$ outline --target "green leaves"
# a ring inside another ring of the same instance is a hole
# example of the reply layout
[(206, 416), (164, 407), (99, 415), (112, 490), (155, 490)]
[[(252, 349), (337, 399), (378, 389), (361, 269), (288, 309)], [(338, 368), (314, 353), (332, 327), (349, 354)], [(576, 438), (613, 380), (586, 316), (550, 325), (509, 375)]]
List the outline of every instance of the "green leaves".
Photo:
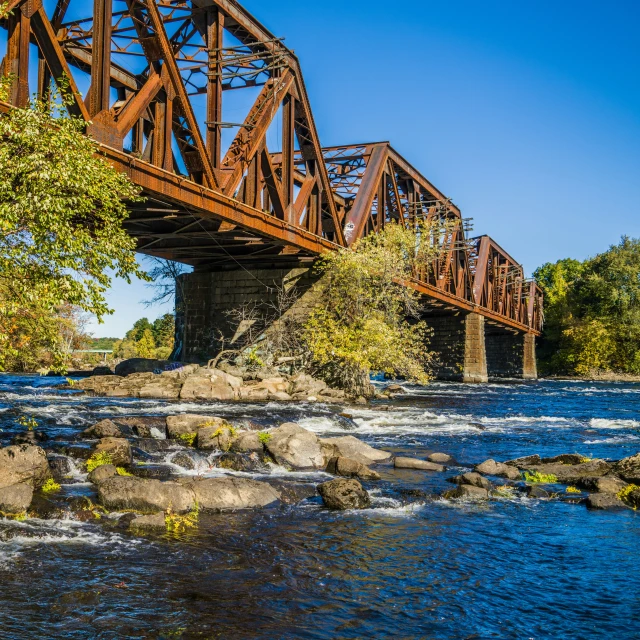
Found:
[[(103, 158), (97, 156), (95, 144), (84, 134), (85, 122), (67, 114), (64, 100), (57, 93), (50, 104), (35, 100), (29, 108), (15, 109), (0, 118), (0, 367), (7, 367), (11, 358), (6, 356), (31, 347), (35, 331), (41, 331), (60, 305), (69, 304), (101, 317), (111, 313), (104, 296), (111, 283), (110, 271), (130, 282), (132, 276), (148, 279), (135, 260), (135, 240), (126, 234), (122, 224), (128, 216), (126, 201), (139, 201), (139, 190), (125, 175), (117, 173)], [(45, 330), (52, 351), (56, 349), (56, 337)]]

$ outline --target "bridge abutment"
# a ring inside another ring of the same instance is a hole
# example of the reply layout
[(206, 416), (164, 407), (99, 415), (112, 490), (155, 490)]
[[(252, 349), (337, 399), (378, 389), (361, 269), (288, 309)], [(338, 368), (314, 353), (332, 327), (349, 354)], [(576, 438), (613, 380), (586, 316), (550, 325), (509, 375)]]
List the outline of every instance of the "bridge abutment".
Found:
[(508, 378), (537, 379), (537, 368), (535, 350), (535, 335), (527, 333), (514, 333), (499, 327), (488, 327), (485, 338), (486, 342), (487, 364), (489, 377), (496, 378)]
[(196, 272), (179, 276), (176, 288), (176, 348), (173, 358), (188, 362), (203, 362), (219, 353), (223, 345), (228, 348), (238, 329), (238, 316), (233, 317), (229, 312), (245, 310), (247, 320), (243, 328), (247, 329), (253, 315), (271, 315), (282, 302), (282, 292), (296, 288), (291, 300), (295, 305), (295, 313), (305, 313), (310, 307), (307, 294), (317, 278), (310, 267), (300, 268), (236, 270), (232, 271)]

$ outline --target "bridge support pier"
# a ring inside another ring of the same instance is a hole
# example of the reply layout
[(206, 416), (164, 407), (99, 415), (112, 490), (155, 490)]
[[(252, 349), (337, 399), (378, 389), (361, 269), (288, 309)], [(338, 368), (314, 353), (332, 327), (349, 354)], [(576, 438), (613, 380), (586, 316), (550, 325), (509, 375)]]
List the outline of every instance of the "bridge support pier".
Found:
[(435, 352), (437, 361), (434, 372), (437, 379), (472, 383), (488, 382), (485, 343), (485, 320), (483, 316), (473, 313), (464, 314), (460, 313), (456, 315), (436, 316), (427, 318), (427, 324), (432, 328), (433, 332), (430, 348)]
[(493, 378), (506, 378), (537, 379), (537, 369), (535, 349), (535, 335), (527, 333), (516, 333), (510, 332), (500, 327), (488, 327), (485, 335), (486, 345), (488, 375)]
[[(307, 292), (316, 280), (310, 267), (276, 269), (255, 269), (209, 272), (196, 272), (179, 276), (176, 285), (176, 347), (173, 358), (185, 362), (204, 362), (216, 355), (224, 343), (224, 348), (233, 348), (230, 344), (236, 332), (238, 321), (229, 315), (230, 311), (243, 309), (248, 312), (252, 309), (269, 315), (279, 303), (279, 291), (289, 290), (295, 286), (295, 312), (305, 313), (312, 303), (307, 303)], [(250, 324), (250, 318), (243, 328)]]

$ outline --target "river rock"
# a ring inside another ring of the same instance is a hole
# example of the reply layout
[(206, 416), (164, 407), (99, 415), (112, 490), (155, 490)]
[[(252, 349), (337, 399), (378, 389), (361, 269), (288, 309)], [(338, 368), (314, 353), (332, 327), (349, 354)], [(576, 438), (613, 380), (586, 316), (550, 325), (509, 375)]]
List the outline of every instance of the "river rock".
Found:
[(279, 493), (281, 502), (288, 505), (298, 504), (304, 500), (318, 495), (315, 485), (301, 482), (292, 482), (287, 480), (275, 479), (269, 479), (268, 483)]
[(11, 514), (15, 514), (23, 512), (28, 509), (32, 501), (33, 495), (33, 487), (25, 483), (17, 484), (0, 488), (0, 512)]
[(169, 416), (166, 418), (167, 428), (167, 432), (170, 438), (177, 438), (182, 435), (196, 433), (202, 427), (207, 426), (226, 427), (231, 425), (225, 420), (218, 417), (195, 414), (179, 414), (181, 415)]
[(443, 472), (445, 468), (441, 465), (431, 462), (423, 460), (406, 457), (396, 457), (394, 460), (394, 467), (397, 469), (406, 469), (430, 471)]
[(475, 472), (470, 472), (450, 478), (447, 481), (460, 485), (469, 485), (479, 487), (487, 490), (491, 490), (493, 485), (484, 477), (480, 474)]
[(48, 455), (47, 457), (50, 469), (54, 479), (58, 483), (68, 477), (72, 474), (72, 467), (69, 458), (65, 456), (55, 455)]
[(299, 373), (291, 378), (290, 383), (291, 383), (289, 392), (293, 395), (297, 394), (301, 394), (309, 396), (320, 395), (327, 389), (327, 385), (325, 381), (314, 379), (313, 377), (303, 373)]
[(369, 495), (359, 482), (353, 479), (337, 479), (323, 483), (318, 486), (318, 491), (322, 498), (325, 505), (330, 509), (338, 510), (355, 509), (363, 509), (369, 507), (371, 503)]
[(443, 497), (447, 499), (457, 499), (480, 500), (489, 500), (489, 491), (483, 488), (466, 484), (458, 486), (456, 489), (445, 492)]
[(161, 513), (154, 514), (134, 517), (130, 522), (129, 527), (133, 530), (166, 530), (165, 514)]
[(521, 475), (517, 469), (504, 463), (498, 462), (492, 459), (490, 459), (476, 466), (474, 470), (479, 474), (500, 477), (504, 477), (511, 480), (517, 480), (521, 479)]
[(190, 487), (172, 481), (162, 482), (158, 480), (116, 476), (98, 484), (98, 496), (101, 503), (108, 509), (130, 509), (153, 512), (164, 511), (170, 508), (179, 513), (188, 512), (195, 504), (195, 493)]
[(188, 377), (183, 384), (180, 394), (180, 399), (223, 401), (235, 400), (239, 395), (239, 391), (242, 385), (242, 379), (236, 377), (216, 369), (211, 370), (201, 369), (193, 375)]
[(198, 429), (197, 434), (197, 448), (203, 450), (214, 450), (229, 451), (232, 443), (235, 438), (234, 432), (230, 426), (206, 426)]
[(571, 465), (557, 463), (536, 465), (529, 466), (526, 470), (534, 472), (537, 471), (542, 474), (551, 474), (556, 476), (561, 483), (575, 483), (586, 477), (599, 477), (607, 475), (611, 470), (611, 466), (603, 460), (593, 460), (586, 463)]
[(134, 434), (140, 438), (150, 438), (157, 437), (153, 432), (159, 432), (161, 438), (166, 437), (167, 429), (167, 418), (162, 416), (158, 417), (152, 416), (141, 416), (139, 417), (120, 418), (113, 421), (118, 425), (123, 425), (131, 429)]
[(137, 373), (153, 373), (156, 371), (163, 371), (166, 366), (175, 364), (166, 360), (162, 360), (139, 358), (132, 358), (119, 363), (115, 368), (115, 375), (125, 377)]
[(231, 444), (231, 451), (242, 453), (249, 453), (253, 452), (260, 453), (264, 452), (264, 446), (260, 439), (258, 432), (252, 431), (248, 431), (246, 432), (240, 432)]
[(104, 419), (95, 424), (82, 432), (82, 435), (87, 438), (93, 438), (98, 439), (111, 437), (115, 438), (119, 438), (123, 435), (121, 431), (115, 423), (109, 419)]
[(525, 493), (528, 497), (533, 498), (541, 499), (545, 498), (549, 498), (550, 494), (546, 490), (539, 486), (535, 485), (527, 485), (525, 488)]
[(190, 453), (186, 451), (181, 451), (172, 456), (170, 462), (184, 469), (189, 470), (196, 470), (196, 463), (194, 459)]
[[(76, 385), (76, 388), (92, 393), (109, 396), (118, 395), (115, 389), (119, 389), (123, 378), (115, 375), (109, 375), (105, 376), (94, 376), (80, 380)], [(123, 395), (121, 392), (119, 395)]]
[(155, 378), (148, 381), (137, 390), (137, 394), (132, 391), (132, 396), (141, 398), (174, 399), (179, 399), (182, 387), (182, 383), (170, 378), (161, 375), (153, 377)]
[(88, 474), (88, 481), (94, 484), (98, 484), (111, 478), (118, 475), (116, 467), (112, 464), (105, 465), (101, 465)]
[(109, 366), (96, 366), (92, 371), (92, 376), (105, 376), (114, 375), (114, 373)]
[(640, 485), (640, 453), (628, 457), (621, 460), (615, 465), (614, 470), (617, 474), (629, 483), (638, 484)]
[(303, 428), (295, 423), (286, 423), (271, 431), (271, 437), (265, 446), (268, 451), (277, 463), (297, 469), (325, 469), (325, 460), (320, 441), (316, 434)]
[(42, 486), (52, 476), (45, 451), (41, 448), (36, 446), (23, 444), (6, 447), (0, 450), (0, 488), (11, 486), (17, 484), (26, 483), (36, 489)]
[(207, 510), (218, 510), (245, 509), (263, 507), (277, 502), (280, 496), (276, 489), (266, 482), (261, 482), (245, 478), (230, 477), (210, 478), (196, 481), (189, 485), (193, 491), (200, 507)]
[(229, 470), (244, 472), (266, 471), (268, 469), (256, 453), (245, 454), (230, 452), (226, 452), (216, 458), (214, 462), (216, 467)]
[(580, 486), (589, 491), (599, 493), (608, 493), (617, 494), (628, 485), (626, 482), (615, 476), (609, 475), (610, 476), (598, 477), (587, 477), (580, 480), (579, 485)]
[(623, 509), (626, 506), (623, 501), (614, 494), (608, 493), (595, 493), (588, 496), (586, 502), (587, 508), (593, 510)]
[(640, 488), (636, 488), (626, 494), (624, 498), (624, 502), (632, 507), (637, 510), (640, 506)]
[(556, 456), (548, 458), (543, 458), (541, 461), (542, 464), (556, 464), (558, 463), (568, 465), (576, 465), (581, 464), (585, 460), (585, 456), (578, 454), (561, 454)]
[(380, 480), (380, 475), (358, 461), (343, 457), (337, 457), (331, 459), (328, 463), (326, 469), (327, 473), (344, 477), (354, 478), (358, 478), (362, 480)]
[(521, 469), (526, 468), (531, 465), (536, 465), (541, 464), (541, 457), (537, 454), (522, 457), (511, 460), (506, 461), (505, 464)]
[(428, 455), (427, 460), (434, 463), (443, 464), (450, 462), (452, 460), (451, 456), (445, 453), (440, 453), (436, 452)]
[(112, 464), (116, 466), (126, 466), (132, 464), (132, 456), (131, 447), (127, 439), (121, 438), (102, 438), (95, 449), (96, 453), (104, 452), (110, 456)]
[(320, 440), (326, 460), (336, 457), (346, 457), (366, 465), (386, 462), (391, 459), (392, 454), (372, 447), (353, 436), (341, 436), (343, 437), (324, 438)]

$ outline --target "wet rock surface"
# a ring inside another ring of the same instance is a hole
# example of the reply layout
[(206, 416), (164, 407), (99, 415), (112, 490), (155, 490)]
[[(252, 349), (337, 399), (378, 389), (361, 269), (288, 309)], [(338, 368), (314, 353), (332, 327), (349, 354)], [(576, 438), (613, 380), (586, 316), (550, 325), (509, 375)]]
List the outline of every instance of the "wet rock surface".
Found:
[(370, 506), (371, 502), (370, 498), (367, 492), (357, 480), (351, 479), (338, 479), (323, 483), (318, 486), (318, 491), (322, 498), (325, 505), (330, 509), (338, 510), (357, 509), (364, 509)]

